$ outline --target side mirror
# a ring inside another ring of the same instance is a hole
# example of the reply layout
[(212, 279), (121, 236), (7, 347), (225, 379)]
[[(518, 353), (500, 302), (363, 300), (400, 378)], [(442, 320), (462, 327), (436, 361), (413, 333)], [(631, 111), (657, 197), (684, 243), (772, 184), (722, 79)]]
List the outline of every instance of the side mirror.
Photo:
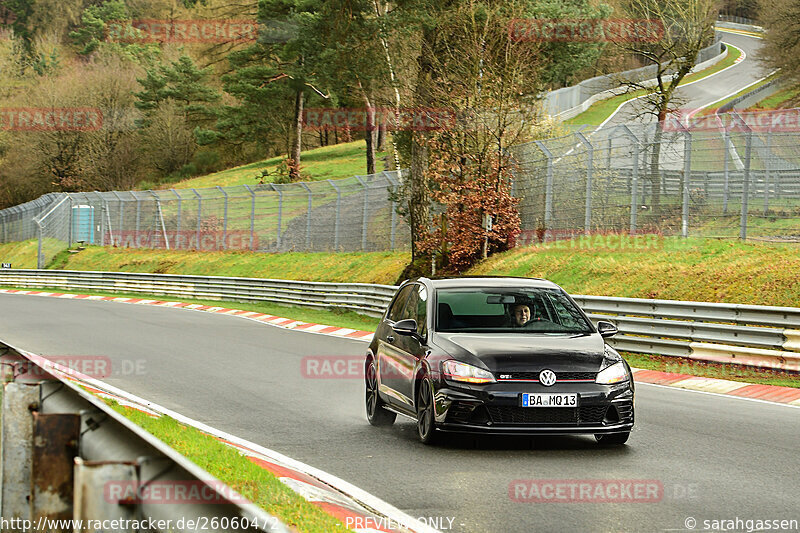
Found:
[(406, 319), (396, 322), (392, 327), (393, 331), (401, 335), (411, 336), (417, 334), (417, 322), (413, 319)]
[(604, 338), (611, 337), (615, 335), (619, 332), (618, 328), (612, 323), (608, 321), (598, 321), (597, 326), (598, 333)]

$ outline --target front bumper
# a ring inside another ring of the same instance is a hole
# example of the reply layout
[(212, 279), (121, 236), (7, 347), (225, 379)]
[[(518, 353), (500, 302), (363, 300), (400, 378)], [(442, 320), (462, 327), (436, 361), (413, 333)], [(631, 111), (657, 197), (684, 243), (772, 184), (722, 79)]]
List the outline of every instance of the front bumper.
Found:
[[(465, 385), (443, 382), (436, 392), (436, 422), (439, 429), (452, 432), (509, 434), (591, 434), (614, 433), (630, 431), (634, 424), (634, 392), (629, 382), (612, 385), (600, 385), (593, 383), (559, 383), (552, 387), (544, 387), (537, 383), (506, 382), (480, 386)], [(578, 393), (578, 407), (533, 408), (520, 406), (520, 396), (523, 392)]]

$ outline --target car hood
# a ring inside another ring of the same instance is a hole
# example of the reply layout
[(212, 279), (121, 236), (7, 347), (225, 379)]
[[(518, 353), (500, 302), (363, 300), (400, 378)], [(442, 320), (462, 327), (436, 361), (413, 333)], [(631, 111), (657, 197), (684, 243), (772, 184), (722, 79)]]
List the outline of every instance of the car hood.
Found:
[(530, 372), (548, 368), (556, 372), (562, 371), (598, 372), (604, 359), (605, 342), (599, 334), (578, 335), (572, 336), (524, 334), (454, 334), (437, 333), (436, 344), (454, 358), (473, 364), (476, 358), (492, 372)]

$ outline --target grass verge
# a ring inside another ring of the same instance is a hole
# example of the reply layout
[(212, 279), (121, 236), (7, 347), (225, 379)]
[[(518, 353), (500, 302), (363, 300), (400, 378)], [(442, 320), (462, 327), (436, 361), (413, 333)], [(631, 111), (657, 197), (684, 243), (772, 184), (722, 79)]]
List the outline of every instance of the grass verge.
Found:
[[(164, 250), (117, 248), (94, 246), (89, 246), (77, 253), (62, 252), (50, 262), (59, 269), (134, 272), (145, 272), (171, 274), (264, 278), (312, 281), (355, 282), (393, 284), (410, 258), (410, 254), (406, 252), (330, 253), (309, 253), (293, 252), (270, 254), (235, 251), (221, 252), (203, 252), (180, 250)], [(3, 255), (4, 245), (0, 245), (0, 260)]]
[(311, 504), (280, 481), (274, 474), (254, 463), (233, 448), (194, 428), (183, 425), (168, 416), (155, 418), (132, 408), (120, 406), (116, 402), (105, 400), (111, 407), (235, 490), (240, 494), (298, 532), (311, 533), (345, 532), (350, 531), (339, 521), (315, 505)]
[[(301, 172), (308, 173), (313, 181), (343, 178), (366, 174), (366, 143), (362, 140), (322, 147), (302, 152), (301, 157)], [(268, 159), (181, 181), (170, 186), (176, 188), (201, 188), (221, 186), (232, 186), (245, 184), (254, 185), (258, 182), (258, 177), (264, 169), (272, 173), (279, 164), (286, 159), (286, 155), (282, 155)], [(384, 157), (387, 152), (377, 152), (376, 159)], [(266, 182), (273, 181), (267, 177)]]

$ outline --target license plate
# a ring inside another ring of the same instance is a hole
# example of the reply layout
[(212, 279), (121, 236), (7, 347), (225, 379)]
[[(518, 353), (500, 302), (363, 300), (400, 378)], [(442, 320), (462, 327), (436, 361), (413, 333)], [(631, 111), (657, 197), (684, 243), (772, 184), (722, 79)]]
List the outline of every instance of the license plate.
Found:
[(521, 398), (521, 407), (577, 407), (578, 397), (578, 393), (568, 393), (564, 394), (552, 393), (522, 393)]

